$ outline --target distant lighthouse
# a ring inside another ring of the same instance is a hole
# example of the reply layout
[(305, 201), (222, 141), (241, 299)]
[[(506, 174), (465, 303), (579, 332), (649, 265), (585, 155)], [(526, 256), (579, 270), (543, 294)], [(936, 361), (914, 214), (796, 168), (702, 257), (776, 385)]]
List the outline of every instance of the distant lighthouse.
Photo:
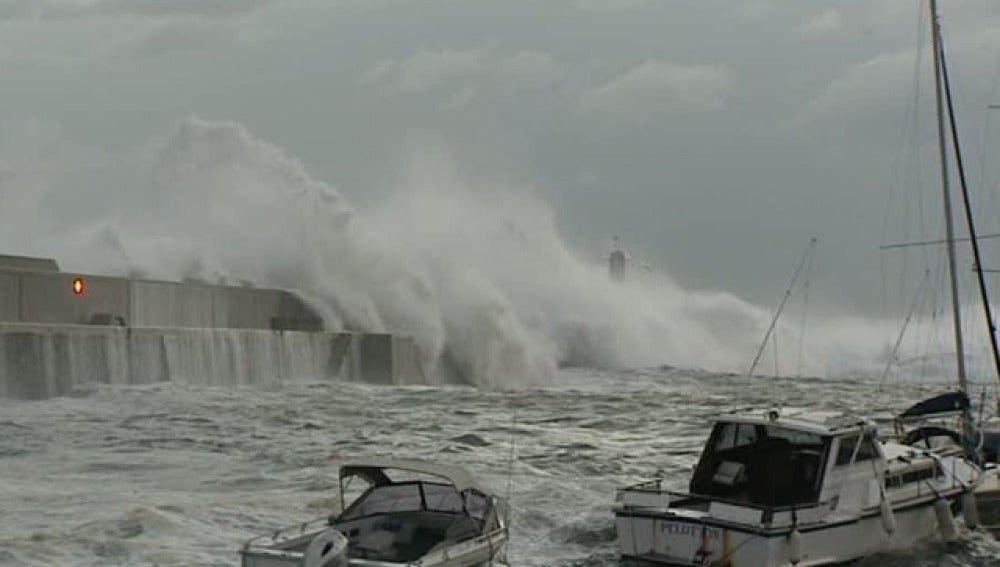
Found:
[(617, 281), (624, 281), (626, 266), (628, 260), (628, 256), (622, 248), (619, 237), (615, 235), (614, 240), (615, 243), (613, 251), (609, 254), (609, 274), (612, 280)]

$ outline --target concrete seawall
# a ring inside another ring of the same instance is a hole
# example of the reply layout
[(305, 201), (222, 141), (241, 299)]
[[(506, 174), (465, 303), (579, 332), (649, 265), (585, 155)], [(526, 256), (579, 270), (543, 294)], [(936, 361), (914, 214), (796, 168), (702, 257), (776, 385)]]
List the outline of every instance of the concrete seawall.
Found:
[(88, 384), (140, 384), (174, 382), (216, 386), (236, 386), (275, 383), (291, 379), (360, 381), (382, 384), (419, 384), (427, 382), (413, 338), (388, 334), (325, 330), (323, 320), (292, 291), (194, 282), (173, 282), (62, 272), (52, 259), (0, 255), (0, 397), (39, 399), (63, 395)]
[(40, 399), (63, 395), (90, 384), (143, 384), (173, 382), (215, 386), (235, 386), (269, 384), (289, 380), (348, 380), (387, 384), (417, 384), (426, 383), (412, 339), (384, 334), (285, 331), (261, 329), (181, 328), (21, 323), (0, 323), (0, 396), (25, 399)]
[[(299, 330), (313, 331), (322, 329), (322, 323), (317, 315), (294, 294), (283, 290), (211, 285), (202, 283), (182, 283), (55, 272), (33, 272), (5, 269), (0, 265), (0, 322), (87, 324), (109, 322), (136, 327), (178, 327)], [(78, 278), (84, 286), (79, 293), (74, 292), (73, 285)]]

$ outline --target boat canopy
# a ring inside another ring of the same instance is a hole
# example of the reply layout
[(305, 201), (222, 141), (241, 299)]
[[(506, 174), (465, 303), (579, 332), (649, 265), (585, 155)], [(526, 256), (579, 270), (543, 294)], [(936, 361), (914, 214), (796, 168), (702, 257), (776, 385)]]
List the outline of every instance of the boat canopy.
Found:
[(484, 494), (489, 494), (489, 491), (483, 488), (470, 473), (459, 467), (439, 464), (413, 459), (415, 460), (385, 460), (357, 461), (345, 463), (340, 466), (340, 475), (342, 479), (352, 476), (359, 476), (375, 486), (381, 485), (392, 484), (393, 480), (384, 472), (393, 470), (424, 474), (446, 480), (459, 492), (473, 489)]
[(922, 401), (912, 406), (897, 416), (900, 419), (909, 419), (948, 413), (961, 412), (970, 407), (970, 402), (968, 396), (963, 392), (959, 391), (955, 391), (939, 395)]
[(715, 421), (721, 422), (743, 423), (768, 426), (778, 426), (790, 429), (813, 433), (819, 435), (830, 435), (844, 433), (853, 430), (862, 430), (874, 428), (875, 424), (858, 416), (849, 413), (829, 411), (808, 411), (786, 408), (781, 410), (774, 410), (751, 412), (743, 412), (727, 414)]
[(820, 492), (832, 437), (825, 427), (789, 427), (776, 418), (766, 421), (735, 418), (727, 421), (717, 421), (690, 482), (690, 492), (697, 496), (770, 507), (798, 506), (817, 502)]

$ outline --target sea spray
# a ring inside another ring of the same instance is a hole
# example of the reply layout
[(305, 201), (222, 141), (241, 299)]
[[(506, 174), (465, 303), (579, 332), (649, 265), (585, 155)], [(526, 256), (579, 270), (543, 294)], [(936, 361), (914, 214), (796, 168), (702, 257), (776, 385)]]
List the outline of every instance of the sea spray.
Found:
[[(497, 387), (544, 382), (557, 366), (636, 367), (666, 365), (744, 372), (770, 319), (770, 309), (753, 305), (727, 292), (685, 290), (662, 271), (613, 282), (602, 264), (581, 259), (561, 237), (552, 211), (525, 189), (467, 179), (454, 159), (410, 155), (401, 183), (386, 200), (360, 215), (335, 188), (311, 176), (300, 162), (277, 147), (251, 135), (240, 123), (183, 119), (168, 137), (120, 156), (33, 163), (21, 170), (7, 162), (0, 205), (6, 213), (0, 236), (22, 247), (8, 252), (55, 256), (65, 268), (90, 272), (236, 284), (246, 283), (291, 289), (316, 308), (330, 328), (407, 333), (415, 337), (429, 379)], [(898, 322), (829, 314), (809, 325), (801, 371), (806, 374), (881, 374)], [(777, 327), (780, 366), (765, 357), (761, 372), (787, 374), (797, 371), (798, 318), (784, 318)]]

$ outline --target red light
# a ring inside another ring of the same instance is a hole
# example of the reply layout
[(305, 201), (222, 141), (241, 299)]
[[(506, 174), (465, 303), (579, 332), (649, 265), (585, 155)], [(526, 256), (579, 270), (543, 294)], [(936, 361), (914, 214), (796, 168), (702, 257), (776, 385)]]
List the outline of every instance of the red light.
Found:
[(72, 290), (75, 295), (83, 295), (85, 291), (85, 283), (83, 278), (78, 277), (73, 279), (72, 286)]

